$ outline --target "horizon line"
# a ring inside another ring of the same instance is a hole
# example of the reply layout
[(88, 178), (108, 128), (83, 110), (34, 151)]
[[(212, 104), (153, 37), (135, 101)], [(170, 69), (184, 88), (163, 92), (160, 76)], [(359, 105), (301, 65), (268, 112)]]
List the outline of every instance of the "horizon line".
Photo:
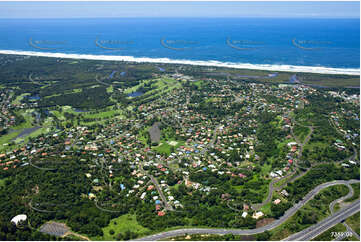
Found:
[(263, 18), (261, 19), (268, 18), (281, 19), (290, 18), (297, 19), (302, 18), (302, 19), (306, 18), (311, 19), (360, 19), (360, 15), (359, 17), (346, 17), (318, 16), (204, 16), (200, 17), (194, 16), (175, 16), (177, 17), (169, 16), (156, 16), (158, 17), (150, 16), (130, 16), (124, 17), (118, 16), (120, 17), (29, 17), (25, 18), (19, 17), (21, 18), (15, 17), (8, 17), (4, 18), (0, 17), (0, 19), (7, 19), (11, 20), (16, 19), (114, 19), (135, 18), (152, 18), (156, 19), (165, 18), (196, 18), (200, 19), (205, 18), (205, 19), (214, 18)]

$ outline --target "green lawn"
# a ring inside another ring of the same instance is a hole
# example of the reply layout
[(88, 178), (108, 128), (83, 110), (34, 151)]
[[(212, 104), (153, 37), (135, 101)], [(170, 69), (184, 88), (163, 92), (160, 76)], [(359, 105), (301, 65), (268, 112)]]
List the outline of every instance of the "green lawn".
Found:
[(164, 142), (161, 142), (161, 144), (157, 146), (152, 148), (153, 149), (162, 154), (165, 154), (169, 156), (171, 152), (171, 149), (172, 145), (171, 147), (168, 143)]
[(157, 79), (154, 79), (141, 81), (141, 83), (125, 90), (124, 93), (127, 94), (134, 92), (139, 88), (144, 86), (144, 84), (147, 84), (152, 83), (151, 86), (152, 90), (148, 91), (147, 94), (153, 94), (148, 97), (148, 98), (152, 98), (156, 97), (161, 96), (162, 93), (171, 91), (173, 89), (177, 87), (181, 87), (181, 83), (173, 79), (169, 78), (161, 78)]
[(75, 88), (77, 89), (72, 89), (70, 92), (69, 90), (64, 92), (65, 93), (60, 93), (47, 96), (43, 97), (46, 99), (58, 96), (61, 96), (67, 94), (71, 94), (78, 93), (82, 92), (82, 89), (80, 88)]
[(30, 95), (30, 93), (24, 93), (22, 94), (17, 96), (15, 100), (12, 101), (12, 104), (20, 104), (20, 101), (25, 97), (23, 96)]
[(275, 183), (274, 184), (273, 186), (278, 188), (279, 187), (285, 184), (294, 177), (298, 175), (298, 173), (296, 173), (291, 176), (285, 179), (283, 179)]
[[(114, 110), (109, 108), (103, 109), (93, 113), (91, 112), (75, 112), (73, 108), (70, 106), (62, 106), (63, 113), (64, 112), (66, 112), (71, 113), (76, 115), (80, 115), (81, 114), (86, 119), (93, 119), (97, 118), (102, 119), (101, 121), (97, 120), (89, 122), (87, 122), (81, 121), (80, 124), (83, 125), (89, 125), (103, 123), (109, 118), (124, 118), (124, 115), (123, 115), (121, 110)], [(65, 118), (63, 114), (57, 111), (52, 111), (53, 114), (60, 120), (65, 120)]]
[(30, 137), (33, 138), (38, 136), (42, 134), (45, 134), (49, 132), (52, 126), (53, 119), (52, 117), (48, 117), (44, 122), (41, 128), (29, 134), (29, 135), (22, 138), (23, 139), (25, 138), (26, 143)]
[(129, 94), (136, 91), (139, 88), (144, 86), (144, 84), (147, 84), (153, 80), (144, 80), (139, 83), (139, 84), (126, 89), (124, 91), (125, 94)]
[(107, 93), (113, 93), (113, 85), (110, 86), (106, 89)]
[(360, 235), (360, 212), (359, 212), (355, 214), (347, 219), (346, 218), (346, 223), (358, 234)]
[(15, 145), (11, 146), (4, 146), (3, 144), (9, 143), (12, 139), (16, 138), (22, 131), (23, 129), (27, 128), (31, 128), (33, 127), (32, 122), (33, 118), (31, 115), (32, 110), (28, 110), (24, 113), (21, 114), (25, 117), (25, 122), (24, 122), (19, 125), (13, 127), (12, 129), (14, 129), (12, 132), (2, 136), (0, 136), (0, 150), (7, 149), (12, 149), (17, 147), (21, 141), (28, 142), (29, 138), (33, 138), (42, 134), (48, 133), (52, 126), (53, 117), (48, 117), (44, 122), (41, 128), (36, 130), (33, 132), (27, 135), (22, 137), (15, 140), (14, 139)]
[(294, 132), (295, 136), (297, 136), (300, 142), (303, 142), (307, 135), (309, 134), (310, 130), (309, 128), (302, 126), (296, 124), (294, 128)]
[(290, 142), (294, 142), (296, 141), (292, 138), (293, 139), (286, 139), (281, 142), (277, 143), (277, 149), (281, 149), (286, 146), (288, 146), (286, 145)]
[[(155, 150), (160, 153), (165, 154), (169, 156), (172, 152), (172, 147), (174, 147), (174, 151), (175, 150), (179, 147), (183, 145), (184, 145), (184, 141), (175, 141), (177, 144), (173, 146), (169, 144), (169, 142), (173, 142), (171, 141), (173, 140), (169, 140), (167, 141), (161, 140), (159, 145), (151, 148), (154, 150)], [(174, 142), (174, 139), (173, 141)]]
[(32, 127), (32, 123), (33, 117), (32, 119), (31, 112), (34, 110), (28, 110), (24, 113), (19, 112), (16, 114), (20, 115), (24, 115), (23, 116), (25, 120), (26, 121), (16, 126), (14, 126), (11, 128), (13, 131), (8, 133), (8, 134), (0, 136), (0, 150), (7, 149), (8, 149), (11, 147), (2, 145), (10, 142), (10, 141), (16, 137), (21, 133), (22, 129), (26, 128), (30, 128)]
[(195, 81), (191, 83), (194, 84), (199, 87), (201, 87), (203, 85), (203, 81), (201, 80), (197, 80), (199, 81)]
[[(136, 220), (136, 215), (132, 214), (126, 214), (111, 220), (108, 226), (102, 229), (104, 234), (102, 237), (95, 237), (91, 239), (94, 240), (100, 240), (104, 241), (115, 240), (116, 235), (120, 233), (124, 234), (125, 232), (129, 230), (129, 231), (134, 232), (138, 234), (145, 234), (149, 232), (150, 232), (150, 230), (138, 224)], [(110, 235), (110, 230), (114, 231), (114, 235)]]
[(94, 114), (89, 113), (86, 113), (84, 116), (84, 118), (90, 118), (88, 119), (95, 118), (105, 118), (110, 117), (114, 115), (116, 115), (122, 113), (118, 110), (107, 110), (103, 112), (93, 113)]
[(63, 114), (64, 113), (62, 113), (58, 111), (55, 110), (50, 112), (55, 115), (59, 120), (65, 120), (65, 118)]
[(354, 192), (353, 196), (350, 198), (345, 200), (345, 202), (351, 202), (359, 198), (360, 198), (360, 183), (354, 183), (356, 184), (351, 184), (352, 188), (353, 188)]
[(0, 136), (0, 145), (1, 143), (0, 151), (1, 149), (5, 149), (8, 147), (3, 145), (6, 144), (10, 142), (13, 138), (17, 137), (17, 135), (21, 133), (21, 130), (17, 130), (19, 131), (16, 131), (9, 133), (5, 135)]
[(271, 210), (271, 204), (272, 202), (265, 204), (264, 206), (259, 209), (263, 212), (263, 213), (267, 215), (267, 214), (271, 214), (272, 213)]

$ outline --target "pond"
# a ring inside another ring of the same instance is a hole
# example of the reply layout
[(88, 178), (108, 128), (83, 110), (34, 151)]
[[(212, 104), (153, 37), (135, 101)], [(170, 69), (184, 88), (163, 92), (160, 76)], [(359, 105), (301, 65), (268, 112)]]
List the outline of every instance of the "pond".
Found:
[(84, 112), (89, 112), (86, 110), (82, 110), (78, 108), (75, 108), (74, 111), (79, 113)]
[(29, 96), (28, 99), (30, 101), (35, 101), (40, 100), (40, 96), (36, 95), (34, 96)]
[(278, 73), (272, 73), (267, 75), (269, 76), (267, 77), (277, 77), (278, 75)]
[(129, 92), (128, 97), (136, 97), (140, 96), (144, 94), (145, 93), (137, 91), (135, 92), (130, 93)]
[[(16, 139), (24, 137), (29, 135), (42, 127), (38, 126), (35, 126), (37, 127), (27, 128), (22, 129), (22, 131), (15, 137), (11, 139), (11, 141), (15, 141)], [(9, 131), (12, 132), (14, 132), (14, 130)]]
[(113, 78), (114, 74), (118, 71), (112, 71), (112, 73), (108, 76), (108, 80), (109, 79)]
[(164, 72), (166, 70), (164, 68), (158, 67), (159, 71)]
[(294, 74), (294, 76), (293, 74), (289, 80), (289, 83), (300, 83), (300, 82), (297, 78), (296, 74)]

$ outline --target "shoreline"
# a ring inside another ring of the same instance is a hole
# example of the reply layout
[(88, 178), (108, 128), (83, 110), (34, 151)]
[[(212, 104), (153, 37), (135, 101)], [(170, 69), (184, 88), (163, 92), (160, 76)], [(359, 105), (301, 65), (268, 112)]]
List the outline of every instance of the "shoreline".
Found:
[(0, 50), (0, 54), (9, 55), (21, 55), (25, 56), (48, 57), (52, 58), (77, 59), (107, 61), (122, 61), (126, 62), (149, 63), (176, 64), (193, 65), (198, 66), (221, 67), (239, 69), (259, 70), (270, 71), (293, 72), (313, 73), (320, 74), (347, 75), (360, 76), (360, 69), (352, 68), (335, 68), (327, 67), (305, 66), (280, 65), (264, 64), (237, 63), (231, 62), (223, 62), (211, 60), (207, 61), (187, 60), (163, 58), (138, 57), (128, 56), (104, 55), (80, 54), (55, 53), (47, 52), (24, 51), (8, 50)]

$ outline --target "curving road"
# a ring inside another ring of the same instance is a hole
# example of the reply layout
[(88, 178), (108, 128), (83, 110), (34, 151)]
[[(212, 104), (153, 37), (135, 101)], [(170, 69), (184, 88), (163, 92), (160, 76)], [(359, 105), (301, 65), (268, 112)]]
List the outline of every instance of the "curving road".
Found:
[(100, 80), (99, 79), (97, 73), (95, 76), (95, 80), (99, 83), (103, 85), (110, 86), (112, 85), (107, 83), (106, 83)]
[(309, 241), (330, 228), (341, 222), (350, 216), (351, 216), (356, 213), (360, 210), (360, 200), (354, 201), (351, 205), (344, 209), (343, 209), (332, 215), (320, 222), (298, 233), (294, 234), (290, 236), (283, 240), (290, 241)]
[[(252, 209), (257, 210), (261, 208), (263, 206), (271, 201), (274, 189), (275, 190), (280, 190), (290, 182), (291, 182), (301, 177), (307, 173), (310, 168), (308, 168), (300, 167), (295, 161), (294, 165), (299, 168), (301, 169), (305, 169), (305, 171), (294, 177), (279, 187), (277, 188), (274, 187), (274, 184), (289, 177), (294, 175), (296, 173), (294, 172), (290, 173), (287, 175), (281, 178), (276, 178), (272, 180), (269, 184), (268, 193), (266, 200), (259, 204), (255, 204), (251, 205)], [(296, 141), (299, 146), (300, 146), (300, 150), (298, 156), (298, 161), (302, 156), (302, 154), (304, 145), (308, 143), (314, 130), (314, 126), (308, 126), (300, 125), (310, 129), (310, 131), (302, 143), (294, 133), (293, 130), (293, 126), (291, 129), (291, 133), (293, 137)], [(292, 118), (292, 122), (296, 123), (297, 122), (293, 119)]]
[[(318, 186), (308, 193), (303, 199), (288, 210), (287, 210), (283, 216), (271, 223), (259, 228), (242, 230), (243, 229), (209, 229), (201, 228), (181, 229), (165, 232), (160, 233), (152, 235), (137, 239), (136, 241), (153, 241), (173, 237), (188, 234), (224, 234), (245, 235), (249, 235), (261, 233), (275, 228), (282, 224), (289, 218), (297, 212), (303, 205), (309, 201), (323, 189), (332, 186), (341, 184), (346, 185), (361, 182), (358, 180), (339, 180), (325, 183)], [(346, 215), (350, 216), (350, 212), (354, 212), (357, 207), (354, 202), (353, 205), (336, 213), (330, 217), (324, 220), (329, 220), (335, 217), (337, 218), (342, 217), (342, 221)], [(359, 200), (358, 202), (358, 210), (359, 208)], [(343, 216), (339, 215), (342, 214)]]
[[(272, 180), (269, 184), (268, 190), (268, 194), (266, 200), (261, 203), (257, 204), (252, 204), (251, 207), (253, 210), (257, 210), (261, 208), (263, 206), (270, 202), (272, 198), (274, 190), (278, 191), (279, 190), (283, 188), (283, 186), (277, 187), (279, 188), (275, 187), (274, 188), (274, 184), (288, 178), (289, 177), (295, 174), (295, 172), (292, 172), (281, 178), (276, 178)], [(287, 183), (283, 184), (286, 185), (287, 185)]]
[(330, 211), (332, 215), (333, 214), (335, 213), (334, 208), (334, 207), (336, 204), (341, 202), (347, 199), (352, 197), (354, 195), (354, 191), (351, 185), (350, 184), (346, 184), (346, 185), (349, 189), (349, 193), (346, 195), (342, 197), (337, 199), (330, 203), (329, 208)]
[[(345, 196), (338, 199), (337, 199), (330, 204), (329, 208), (331, 212), (331, 214), (335, 214), (334, 207), (336, 204), (345, 200), (352, 197), (354, 195), (354, 191), (350, 184), (347, 184), (348, 187), (350, 192)], [(346, 238), (349, 234), (351, 234), (356, 238), (359, 240), (360, 240), (360, 238), (358, 234), (345, 222), (341, 223), (345, 226), (348, 233), (342, 233), (341, 236), (338, 237), (333, 240), (336, 241), (341, 241)]]

